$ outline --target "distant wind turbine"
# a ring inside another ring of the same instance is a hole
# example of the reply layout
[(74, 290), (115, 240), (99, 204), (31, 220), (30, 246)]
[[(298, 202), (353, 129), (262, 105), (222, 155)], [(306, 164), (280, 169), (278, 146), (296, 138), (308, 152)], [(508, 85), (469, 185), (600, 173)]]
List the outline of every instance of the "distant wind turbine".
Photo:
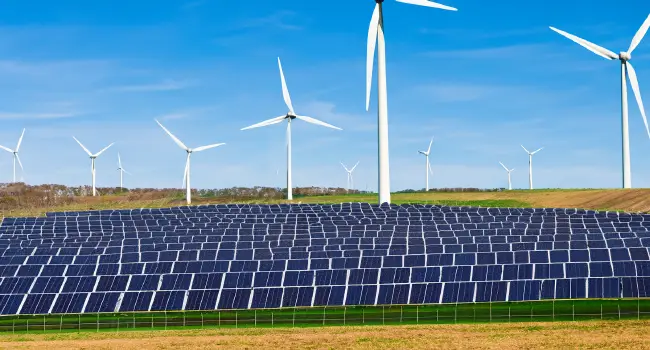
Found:
[(123, 173), (125, 173), (131, 175), (128, 171), (125, 170), (122, 166), (121, 160), (119, 152), (118, 153), (118, 166), (117, 170), (120, 171), (120, 188), (124, 188), (123, 183)]
[(17, 161), (21, 169), (21, 171), (24, 171), (23, 166), (20, 160), (18, 153), (20, 146), (22, 142), (25, 131), (25, 129), (24, 128), (19, 139), (16, 147), (14, 151), (4, 146), (0, 145), (0, 148), (4, 149), (4, 150), (13, 154), (13, 181), (15, 184), (16, 180), (16, 163)]
[(80, 141), (73, 136), (73, 139), (81, 146), (83, 150), (87, 153), (91, 160), (92, 185), (92, 195), (96, 197), (96, 176), (95, 163), (95, 159), (115, 143), (112, 143), (107, 146), (96, 154), (92, 154)]
[(528, 153), (529, 157), (529, 187), (532, 191), (533, 187), (533, 183), (532, 166), (532, 156), (544, 148), (545, 147), (542, 147), (533, 152), (529, 152), (523, 145), (520, 146)]
[(350, 169), (348, 169), (341, 161), (341, 164), (344, 168), (347, 173), (347, 191), (348, 193), (351, 188), (353, 189), (353, 172), (359, 163), (359, 161)]
[[(375, 49), (377, 52), (378, 125), (378, 190), (379, 204), (390, 203), (390, 176), (389, 161), (387, 96), (385, 47), (384, 28), (382, 4), (384, 0), (375, 0), (376, 5), (372, 15), (368, 33), (367, 48), (366, 77), (366, 110), (369, 110), (369, 105)], [(426, 0), (396, 0), (399, 2), (433, 8), (456, 11), (456, 8), (451, 7)]]
[(308, 116), (302, 116), (295, 114), (290, 97), (279, 57), (278, 58), (278, 64), (282, 86), (283, 98), (289, 110), (286, 115), (281, 116), (266, 120), (261, 122), (241, 129), (244, 130), (276, 124), (281, 122), (287, 119), (287, 132), (286, 136), (287, 152), (287, 199), (292, 201), (292, 173), (291, 140), (291, 124), (292, 120), (297, 118), (306, 122), (334, 129), (341, 130), (341, 128), (337, 127)]
[(594, 53), (604, 58), (611, 60), (617, 59), (621, 61), (621, 69), (622, 133), (622, 162), (623, 188), (631, 188), (631, 168), (629, 138), (628, 112), (627, 89), (627, 84), (626, 75), (629, 76), (630, 82), (638, 105), (649, 137), (650, 137), (650, 130), (646, 116), (635, 70), (629, 61), (632, 53), (641, 41), (650, 27), (650, 14), (639, 29), (633, 38), (627, 52), (616, 53), (578, 37), (553, 27), (549, 28), (558, 33), (584, 47)]
[(191, 197), (190, 174), (190, 157), (193, 152), (198, 152), (217, 147), (225, 144), (226, 143), (210, 144), (212, 145), (201, 146), (193, 149), (188, 147), (184, 144), (157, 120), (155, 120), (158, 125), (166, 132), (179, 147), (186, 151), (187, 155), (186, 159), (186, 163), (184, 173), (183, 183), (186, 188), (186, 201), (188, 205), (191, 204)]
[[(509, 169), (501, 162), (499, 162), (503, 168), (507, 171), (508, 179), (508, 189), (511, 190), (512, 190), (511, 177), (511, 172), (515, 170), (513, 167), (513, 169)], [(531, 184), (532, 184), (532, 180), (531, 179)], [(532, 189), (532, 185), (531, 186)]]
[(425, 189), (428, 193), (429, 189), (429, 172), (433, 175), (431, 167), (429, 160), (429, 157), (433, 140), (433, 137), (431, 140), (427, 151), (417, 151), (421, 154), (425, 155), (426, 159), (425, 166), (426, 186)]

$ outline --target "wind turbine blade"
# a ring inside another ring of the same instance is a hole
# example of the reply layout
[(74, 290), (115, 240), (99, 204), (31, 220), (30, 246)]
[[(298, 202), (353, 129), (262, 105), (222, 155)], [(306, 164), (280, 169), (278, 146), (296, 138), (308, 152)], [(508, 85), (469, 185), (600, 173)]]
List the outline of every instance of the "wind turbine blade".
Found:
[(286, 119), (286, 116), (280, 116), (278, 117), (266, 120), (256, 124), (240, 129), (241, 130), (245, 130), (260, 127), (266, 126), (274, 124), (281, 122), (285, 119)]
[(119, 152), (118, 153), (118, 166), (121, 170), (122, 169), (121, 160)]
[(629, 61), (626, 62), (626, 66), (631, 85), (633, 91), (638, 105), (647, 131), (649, 138), (650, 136), (650, 130), (648, 126), (648, 123), (639, 87), (636, 73), (633, 67)]
[(530, 153), (522, 144), (521, 146), (526, 152), (530, 154)]
[(502, 167), (507, 171), (509, 171), (509, 169), (501, 162), (498, 163), (501, 164)]
[(426, 156), (428, 154), (424, 151), (419, 151), (417, 152)]
[(457, 9), (456, 8), (437, 3), (426, 0), (396, 0), (396, 1), (408, 4), (417, 5), (427, 7), (442, 9), (452, 11), (457, 11)]
[(366, 111), (370, 110), (369, 109), (370, 95), (372, 83), (372, 78), (374, 58), (378, 37), (379, 15), (379, 4), (376, 4), (375, 8), (372, 15), (369, 27), (367, 43), (366, 77)]
[(334, 129), (341, 130), (343, 130), (340, 128), (327, 123), (321, 121), (311, 117), (305, 116), (296, 116), (296, 118), (297, 118), (310, 123), (323, 126)]
[(430, 144), (427, 151), (427, 154), (431, 153), (430, 152), (433, 140), (433, 137), (430, 142)]
[(349, 172), (348, 168), (341, 162), (340, 164), (343, 166), (347, 173), (348, 172)]
[(23, 139), (25, 131), (25, 129), (23, 129), (23, 130), (17, 144), (15, 151), (18, 152), (19, 149)]
[(167, 133), (178, 146), (185, 150), (188, 150), (188, 147), (185, 145), (175, 136), (158, 121), (159, 120), (154, 119), (159, 126)]
[(77, 139), (73, 136), (73, 138), (83, 149), (89, 156), (92, 156), (92, 153)]
[(295, 114), (290, 97), (283, 71), (280, 60), (279, 56), (278, 58), (278, 64), (281, 78), (282, 88), (283, 97), (286, 104), (291, 114)]
[(4, 146), (0, 145), (0, 148), (8, 152), (13, 153), (13, 150), (10, 149)]
[(209, 149), (224, 145), (226, 144), (224, 143), (219, 143), (217, 144), (213, 144), (205, 146), (198, 147), (193, 149), (194, 152), (198, 152)]
[(533, 155), (542, 150), (544, 147), (542, 147), (537, 150), (531, 153), (531, 155)]
[(123, 169), (122, 170), (123, 172), (129, 175), (133, 175), (131, 173)]
[(433, 173), (431, 165), (428, 159), (427, 158), (427, 163), (430, 174), (434, 175), (433, 174)]
[(95, 153), (95, 157), (98, 157), (100, 155), (114, 144), (114, 142), (110, 144), (96, 154)]
[(21, 160), (20, 162), (20, 159), (17, 153), (15, 155), (19, 165), (21, 169), (21, 171), (25, 171), (24, 170)]
[(359, 160), (352, 168), (350, 171), (351, 172), (353, 172), (359, 163)]
[(630, 54), (632, 53), (641, 41), (650, 27), (650, 15), (649, 15), (639, 29), (633, 38), (629, 48), (627, 52)]
[(592, 43), (586, 40), (553, 27), (548, 27), (552, 30), (560, 34), (586, 48), (596, 54), (604, 58), (612, 60), (620, 57), (614, 53), (614, 52)]

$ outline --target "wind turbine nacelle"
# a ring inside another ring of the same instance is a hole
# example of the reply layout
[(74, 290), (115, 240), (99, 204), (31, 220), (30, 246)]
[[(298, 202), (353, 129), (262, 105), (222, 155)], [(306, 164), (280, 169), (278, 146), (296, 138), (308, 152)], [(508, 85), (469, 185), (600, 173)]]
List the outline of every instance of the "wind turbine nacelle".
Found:
[(631, 55), (627, 52), (621, 52), (619, 55), (619, 59), (623, 61), (629, 61), (631, 59)]
[(297, 118), (296, 117), (295, 115), (292, 115), (288, 113), (286, 116), (286, 118), (287, 118), (292, 120)]

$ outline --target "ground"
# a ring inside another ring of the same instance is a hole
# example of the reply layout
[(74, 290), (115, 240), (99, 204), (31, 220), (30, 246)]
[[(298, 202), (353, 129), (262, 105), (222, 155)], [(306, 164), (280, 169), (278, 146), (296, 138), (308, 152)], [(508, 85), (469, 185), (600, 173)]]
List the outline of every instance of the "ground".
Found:
[(50, 350), (65, 349), (140, 349), (202, 349), (227, 348), (254, 349), (258, 348), (281, 349), (425, 349), (529, 349), (533, 348), (630, 349), (650, 349), (650, 321), (591, 321), (585, 322), (527, 323), (510, 323), (446, 325), (337, 327), (308, 328), (199, 330), (161, 331), (150, 332), (136, 331), (113, 333), (80, 333), (33, 335), (0, 335), (0, 349), (46, 349)]

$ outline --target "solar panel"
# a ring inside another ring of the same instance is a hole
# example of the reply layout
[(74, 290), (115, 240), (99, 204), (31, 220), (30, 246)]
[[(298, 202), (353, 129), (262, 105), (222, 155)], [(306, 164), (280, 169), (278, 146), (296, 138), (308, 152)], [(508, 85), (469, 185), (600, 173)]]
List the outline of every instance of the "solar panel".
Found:
[(0, 226), (0, 314), (22, 314), (268, 308), (297, 306), (370, 305), (510, 301), (571, 298), (650, 297), (650, 215), (549, 208), (528, 209), (453, 207), (429, 205), (372, 205), (360, 203), (343, 203), (331, 205), (296, 204), (286, 205), (216, 205), (154, 209), (114, 210), (50, 213), (44, 218), (6, 218)]

